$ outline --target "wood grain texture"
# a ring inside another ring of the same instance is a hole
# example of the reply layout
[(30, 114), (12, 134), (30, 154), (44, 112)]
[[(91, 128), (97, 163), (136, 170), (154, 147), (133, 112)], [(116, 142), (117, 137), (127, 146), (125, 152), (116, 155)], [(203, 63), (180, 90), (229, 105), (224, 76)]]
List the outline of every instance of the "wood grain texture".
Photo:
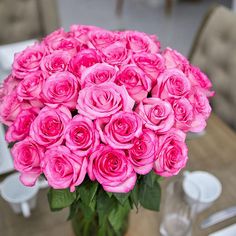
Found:
[[(203, 170), (211, 172), (219, 178), (223, 186), (223, 191), (221, 196), (214, 204), (214, 205), (199, 215), (194, 223), (193, 230), (193, 236), (205, 236), (213, 232), (236, 222), (236, 217), (209, 228), (205, 230), (201, 230), (199, 226), (201, 221), (214, 212), (236, 204), (236, 193), (235, 189), (236, 185), (236, 134), (216, 116), (212, 115), (208, 123), (208, 127), (204, 136), (197, 138), (188, 141), (189, 153), (189, 161), (187, 167), (189, 171), (198, 170)], [(14, 236), (18, 235), (23, 236), (73, 236), (70, 223), (66, 221), (68, 211), (66, 210), (59, 212), (50, 212), (47, 201), (46, 189), (39, 192), (37, 208), (32, 213), (31, 218), (26, 219), (19, 215), (14, 214), (6, 202), (0, 198), (0, 236)], [(137, 214), (134, 210), (130, 216), (130, 226), (126, 236), (159, 236), (159, 227), (162, 210), (158, 213), (150, 211), (140, 208)], [(162, 204), (165, 197), (165, 187), (169, 180), (163, 180), (162, 185), (163, 189)]]

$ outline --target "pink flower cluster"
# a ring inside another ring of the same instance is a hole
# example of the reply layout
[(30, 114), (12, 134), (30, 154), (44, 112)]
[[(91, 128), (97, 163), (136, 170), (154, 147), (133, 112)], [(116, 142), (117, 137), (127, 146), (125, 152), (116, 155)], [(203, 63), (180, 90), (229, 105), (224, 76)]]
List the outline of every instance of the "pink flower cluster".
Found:
[(185, 139), (187, 131), (198, 132), (204, 129), (211, 110), (208, 99), (214, 93), (210, 91), (212, 85), (206, 76), (197, 68), (190, 64), (188, 60), (178, 52), (169, 48), (161, 51), (159, 41), (155, 36), (135, 31), (114, 32), (91, 26), (73, 25), (68, 33), (61, 29), (50, 34), (40, 42), (15, 55), (11, 73), (2, 86), (0, 92), (0, 121), (9, 127), (5, 137), (8, 142), (16, 142), (12, 150), (12, 154), (14, 158), (15, 169), (21, 172), (21, 181), (26, 185), (30, 186), (34, 185), (39, 175), (43, 173), (47, 179), (50, 186), (56, 189), (70, 188), (73, 192), (76, 186), (81, 185), (87, 173), (92, 181), (98, 181), (107, 192), (127, 192), (133, 189), (137, 179), (137, 175), (145, 175), (152, 170), (157, 174), (166, 177), (176, 175), (185, 166), (187, 159), (187, 150)]

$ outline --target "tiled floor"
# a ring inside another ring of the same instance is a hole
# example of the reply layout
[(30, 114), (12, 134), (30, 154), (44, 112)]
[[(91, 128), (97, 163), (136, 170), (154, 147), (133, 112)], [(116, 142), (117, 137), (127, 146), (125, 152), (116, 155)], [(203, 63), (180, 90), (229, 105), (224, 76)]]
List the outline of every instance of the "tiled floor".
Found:
[(110, 29), (124, 28), (129, 29), (134, 29), (153, 34), (157, 34), (162, 43), (163, 46), (170, 46), (177, 49), (184, 54), (187, 55), (191, 46), (194, 36), (203, 16), (212, 4), (219, 3), (229, 6), (231, 6), (231, 0), (205, 0), (192, 2), (191, 0), (179, 1), (175, 0), (174, 10), (171, 15), (166, 15), (164, 11), (164, 0), (125, 0), (123, 15), (122, 19), (118, 19), (115, 14), (115, 6), (116, 0), (58, 0), (59, 10), (63, 27), (68, 29), (71, 24), (75, 23), (96, 25)]

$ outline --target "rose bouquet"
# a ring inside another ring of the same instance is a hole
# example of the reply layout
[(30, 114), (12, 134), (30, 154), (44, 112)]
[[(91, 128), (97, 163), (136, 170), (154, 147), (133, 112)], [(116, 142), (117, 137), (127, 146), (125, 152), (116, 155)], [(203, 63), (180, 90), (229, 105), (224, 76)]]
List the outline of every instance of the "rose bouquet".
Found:
[(124, 223), (131, 208), (140, 204), (144, 207), (153, 210), (159, 210), (160, 195), (159, 176), (167, 177), (177, 175), (187, 162), (187, 149), (185, 138), (188, 131), (199, 132), (204, 129), (211, 110), (208, 99), (213, 94), (210, 90), (212, 85), (206, 76), (197, 68), (190, 64), (186, 58), (176, 51), (169, 48), (161, 50), (157, 37), (136, 31), (114, 32), (91, 26), (72, 25), (69, 32), (59, 29), (34, 45), (15, 55), (11, 73), (1, 86), (0, 101), (0, 121), (7, 126), (6, 139), (9, 143), (14, 143), (12, 150), (15, 169), (21, 173), (20, 179), (24, 185), (33, 186), (40, 175), (44, 175), (51, 187), (48, 197), (51, 209), (55, 211), (70, 206), (70, 219), (73, 219), (75, 229), (78, 235), (89, 235), (94, 230), (98, 230), (97, 235), (121, 235), (124, 231)]

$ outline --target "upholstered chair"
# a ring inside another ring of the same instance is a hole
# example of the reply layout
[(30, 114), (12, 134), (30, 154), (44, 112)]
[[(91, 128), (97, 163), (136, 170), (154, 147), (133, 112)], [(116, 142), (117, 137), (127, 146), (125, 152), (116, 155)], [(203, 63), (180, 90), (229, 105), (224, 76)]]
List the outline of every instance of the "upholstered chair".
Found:
[[(56, 0), (0, 0), (0, 45), (8, 44), (22, 41), (30, 39), (39, 39), (43, 37), (59, 27), (59, 22), (58, 18)], [(0, 123), (0, 175), (9, 172), (13, 170), (13, 164), (7, 142), (5, 140), (5, 133), (4, 126)], [(4, 77), (3, 71), (0, 71), (0, 82)]]
[(225, 121), (236, 130), (236, 13), (222, 6), (217, 6), (210, 10), (203, 22), (196, 37), (191, 50), (189, 58), (193, 64), (198, 66), (208, 75), (212, 82), (216, 95), (212, 99), (213, 110)]
[(21, 41), (34, 38), (40, 38), (44, 36), (59, 27), (56, 0), (0, 0), (0, 45), (5, 44)]

